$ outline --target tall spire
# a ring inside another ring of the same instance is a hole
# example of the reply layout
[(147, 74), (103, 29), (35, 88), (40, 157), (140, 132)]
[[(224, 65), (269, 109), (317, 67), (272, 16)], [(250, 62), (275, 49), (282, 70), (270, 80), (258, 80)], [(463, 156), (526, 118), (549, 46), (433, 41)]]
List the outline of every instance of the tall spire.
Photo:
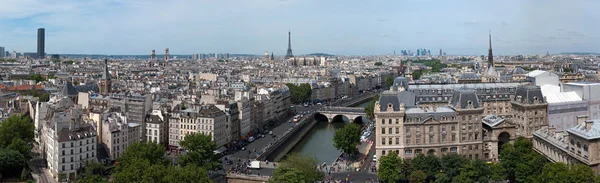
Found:
[(489, 36), (489, 46), (488, 61), (488, 68), (494, 65), (493, 61), (492, 45), (491, 31), (490, 29)]
[(291, 32), (288, 32), (288, 46), (287, 53), (285, 57), (285, 59), (287, 59), (293, 57), (294, 57), (292, 53), (291, 44)]

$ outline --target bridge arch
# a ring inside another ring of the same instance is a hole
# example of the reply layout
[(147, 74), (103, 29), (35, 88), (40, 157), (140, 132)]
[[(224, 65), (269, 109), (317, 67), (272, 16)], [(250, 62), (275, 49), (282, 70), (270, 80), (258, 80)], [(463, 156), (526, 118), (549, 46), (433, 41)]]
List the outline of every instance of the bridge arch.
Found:
[(356, 116), (353, 120), (352, 122), (354, 123), (361, 124), (365, 124), (369, 121), (367, 121), (368, 119), (366, 117), (362, 116)]
[(313, 118), (318, 121), (323, 121), (330, 122), (330, 118), (327, 115), (323, 114), (317, 112), (317, 114), (316, 112)]
[(334, 116), (330, 119), (329, 123), (330, 121), (330, 123), (342, 121), (344, 123), (349, 123), (351, 119), (352, 118), (349, 118), (345, 115), (339, 114)]

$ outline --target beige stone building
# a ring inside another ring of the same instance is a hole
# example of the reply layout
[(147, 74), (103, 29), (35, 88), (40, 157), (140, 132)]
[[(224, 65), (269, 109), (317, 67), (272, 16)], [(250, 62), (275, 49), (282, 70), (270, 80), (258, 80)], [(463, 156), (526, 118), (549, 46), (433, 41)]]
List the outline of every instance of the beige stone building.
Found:
[[(492, 110), (487, 114), (490, 107), (481, 101), (488, 99), (479, 95), (478, 89), (468, 89), (464, 88), (454, 89), (449, 102), (445, 106), (439, 105), (419, 105), (414, 92), (404, 90), (409, 88), (407, 78), (397, 78), (391, 90), (383, 92), (375, 106), (376, 144), (376, 155), (380, 157), (391, 152), (396, 152), (403, 158), (411, 158), (421, 153), (433, 154), (440, 156), (446, 153), (458, 153), (465, 157), (473, 159), (484, 159), (490, 161), (497, 161), (499, 152), (502, 145), (515, 139), (519, 134), (515, 127), (523, 128), (522, 133), (527, 137), (527, 130), (534, 129), (547, 125), (547, 119), (543, 117), (546, 105), (538, 86), (520, 86), (514, 90), (515, 100), (509, 105), (502, 106), (503, 110)], [(513, 123), (511, 116), (505, 117), (494, 115), (495, 112), (510, 112), (512, 108), (517, 108), (516, 117), (522, 118)], [(500, 108), (497, 104), (494, 108)]]
[(212, 136), (213, 142), (214, 140), (218, 147), (223, 146), (231, 140), (228, 125), (227, 117), (226, 113), (214, 105), (210, 104), (210, 105), (199, 106), (196, 108), (178, 109), (178, 107), (175, 108), (170, 120), (178, 120), (174, 125), (170, 123), (169, 143), (172, 151), (174, 147), (180, 148), (179, 143), (180, 141), (184, 140), (185, 136), (189, 134), (200, 133)]
[(590, 166), (596, 174), (600, 173), (600, 153), (596, 149), (600, 148), (600, 120), (588, 120), (588, 115), (582, 115), (577, 117), (577, 125), (567, 129), (564, 131), (558, 131), (553, 127), (545, 127), (537, 131), (533, 132), (533, 142), (534, 150), (544, 155), (552, 162), (561, 162), (569, 165), (576, 163), (584, 164)]

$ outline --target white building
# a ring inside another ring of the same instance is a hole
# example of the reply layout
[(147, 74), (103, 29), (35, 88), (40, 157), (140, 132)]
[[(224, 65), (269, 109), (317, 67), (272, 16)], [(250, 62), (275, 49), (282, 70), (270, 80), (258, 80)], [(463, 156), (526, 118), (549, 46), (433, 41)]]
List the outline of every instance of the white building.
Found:
[(165, 118), (160, 110), (154, 110), (149, 114), (147, 115), (146, 120), (146, 127), (147, 131), (146, 136), (146, 141), (149, 142), (153, 142), (159, 144), (164, 144), (168, 143), (168, 126), (167, 122)]
[(77, 176), (77, 170), (82, 167), (89, 161), (97, 161), (96, 137), (96, 133), (91, 124), (84, 123), (83, 116), (83, 111), (80, 106), (76, 106), (76, 108), (68, 109), (58, 112), (53, 112), (51, 119), (45, 122), (43, 132), (43, 149), (47, 162), (47, 166), (54, 179), (58, 181), (74, 180)]
[(238, 101), (238, 106), (240, 125), (240, 136), (244, 136), (248, 134), (248, 133), (252, 131), (251, 116), (251, 108), (250, 103), (248, 100)]

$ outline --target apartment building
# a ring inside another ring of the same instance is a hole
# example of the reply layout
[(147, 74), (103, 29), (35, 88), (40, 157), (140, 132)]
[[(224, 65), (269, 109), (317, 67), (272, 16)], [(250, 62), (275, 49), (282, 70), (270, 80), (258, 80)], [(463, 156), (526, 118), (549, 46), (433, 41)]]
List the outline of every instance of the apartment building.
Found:
[(154, 110), (149, 114), (147, 115), (146, 120), (146, 127), (147, 131), (146, 136), (146, 141), (149, 142), (153, 142), (159, 144), (168, 144), (168, 133), (169, 129), (168, 126), (168, 122), (165, 117), (163, 113), (159, 110)]
[(497, 161), (500, 147), (505, 143), (512, 141), (518, 136), (530, 137), (531, 131), (548, 125), (545, 117), (546, 103), (541, 93), (540, 87), (531, 85), (518, 86), (514, 91), (514, 97), (510, 102), (510, 107), (515, 114), (506, 118), (492, 114), (486, 114), (487, 108), (482, 100), (487, 98), (479, 96), (478, 89), (458, 88), (454, 89), (446, 106), (438, 105), (418, 105), (417, 94), (413, 93), (405, 78), (397, 78), (391, 90), (384, 91), (375, 105), (376, 153), (378, 157), (394, 151), (404, 158), (411, 158), (421, 153), (426, 153), (440, 156), (446, 153), (453, 152), (472, 159), (485, 159), (491, 161)]
[(85, 123), (82, 117), (84, 111), (80, 108), (75, 108), (52, 112), (50, 119), (45, 122), (42, 137), (43, 142), (42, 147), (49, 171), (56, 181), (61, 181), (76, 180), (78, 170), (82, 167), (84, 167), (86, 162), (91, 161), (97, 161), (96, 136), (97, 135), (91, 124)]
[(533, 133), (533, 149), (542, 154), (552, 161), (555, 162), (561, 162), (569, 165), (577, 163), (590, 166), (596, 174), (600, 173), (600, 154), (596, 149), (600, 148), (600, 120), (589, 120), (587, 115), (582, 115), (572, 120), (577, 122), (577, 124), (565, 130), (557, 130), (553, 127), (545, 127), (534, 132)]
[(174, 109), (169, 122), (169, 145), (170, 151), (177, 152), (181, 149), (179, 142), (185, 139), (185, 135), (189, 134), (200, 133), (212, 136), (213, 141), (220, 147), (231, 141), (231, 135), (228, 126), (228, 115), (223, 111), (214, 105), (210, 104), (208, 105), (198, 106), (198, 108), (177, 109), (177, 107)]

